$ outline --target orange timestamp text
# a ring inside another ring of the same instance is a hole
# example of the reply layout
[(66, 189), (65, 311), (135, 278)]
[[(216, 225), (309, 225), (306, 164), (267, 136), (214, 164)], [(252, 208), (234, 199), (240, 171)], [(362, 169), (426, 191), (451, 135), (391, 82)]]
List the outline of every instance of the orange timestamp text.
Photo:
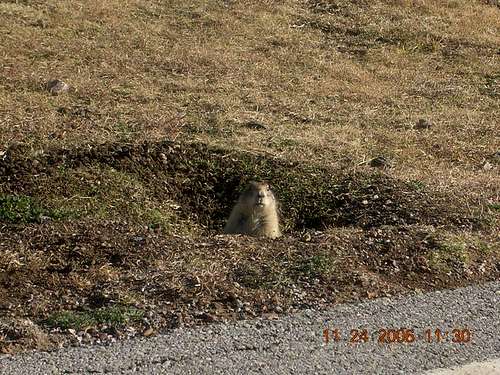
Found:
[(406, 328), (382, 328), (371, 332), (366, 329), (352, 329), (348, 331), (343, 331), (339, 328), (330, 328), (326, 325), (323, 329), (323, 339), (324, 343), (345, 341), (354, 344), (375, 341), (381, 344), (403, 343), (410, 344), (417, 341), (421, 341), (429, 343), (443, 343), (448, 342), (458, 344), (465, 344), (470, 342), (472, 338), (472, 334), (470, 330), (466, 328), (456, 328), (448, 330), (437, 328), (433, 329), (429, 328), (418, 331), (414, 329)]

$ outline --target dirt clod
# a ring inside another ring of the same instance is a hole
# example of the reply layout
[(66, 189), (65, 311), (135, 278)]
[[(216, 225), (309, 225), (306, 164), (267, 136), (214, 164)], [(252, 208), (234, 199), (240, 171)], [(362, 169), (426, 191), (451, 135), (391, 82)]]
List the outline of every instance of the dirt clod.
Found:
[(70, 87), (68, 84), (58, 79), (53, 79), (49, 81), (48, 81), (46, 85), (47, 90), (53, 95), (58, 95), (60, 94), (68, 91)]
[(430, 121), (420, 118), (415, 125), (415, 129), (419, 129), (420, 130), (425, 129), (429, 129), (432, 127), (432, 123)]

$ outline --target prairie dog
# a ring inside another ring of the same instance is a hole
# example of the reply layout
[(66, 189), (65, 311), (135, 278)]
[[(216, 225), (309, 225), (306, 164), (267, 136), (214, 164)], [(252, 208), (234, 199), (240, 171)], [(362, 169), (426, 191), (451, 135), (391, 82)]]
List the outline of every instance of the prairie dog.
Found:
[(278, 203), (268, 183), (251, 181), (242, 193), (232, 211), (223, 232), (230, 234), (246, 234), (259, 237), (263, 237), (276, 238), (281, 236), (278, 213)]

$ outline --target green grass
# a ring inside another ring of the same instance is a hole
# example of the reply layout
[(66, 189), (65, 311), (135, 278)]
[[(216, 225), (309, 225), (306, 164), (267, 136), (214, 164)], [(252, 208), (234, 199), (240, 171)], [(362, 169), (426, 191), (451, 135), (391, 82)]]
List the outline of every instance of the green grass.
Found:
[(431, 268), (437, 271), (441, 271), (447, 273), (453, 271), (453, 266), (458, 266), (465, 269), (470, 262), (468, 248), (468, 244), (465, 242), (457, 240), (448, 240), (441, 243), (438, 248), (429, 255), (429, 264)]
[(131, 321), (137, 321), (141, 319), (143, 315), (143, 311), (135, 308), (127, 307), (113, 306), (90, 311), (79, 312), (73, 311), (64, 311), (53, 314), (48, 318), (46, 319), (45, 324), (50, 327), (55, 328), (80, 330), (87, 327), (91, 327), (100, 324), (107, 324), (114, 327), (124, 325)]
[(493, 203), (495, 204), (491, 204), (488, 206), (491, 210), (500, 211), (500, 203)]
[(61, 219), (66, 217), (71, 214), (63, 210), (56, 209), (54, 210), (47, 209), (41, 206), (40, 202), (30, 196), (20, 195), (4, 195), (0, 197), (0, 221), (18, 224), (36, 223), (41, 221), (45, 217), (53, 219)]
[(318, 254), (302, 260), (296, 265), (295, 272), (300, 276), (304, 276), (310, 278), (315, 278), (328, 276), (334, 269), (334, 263), (332, 259), (328, 256), (324, 254)]
[(160, 228), (166, 230), (170, 228), (172, 223), (173, 223), (173, 219), (171, 215), (165, 213), (158, 209), (151, 209), (151, 210), (144, 212), (144, 217), (148, 227), (152, 229), (156, 229)]
[(419, 191), (425, 190), (426, 186), (427, 185), (423, 182), (418, 180), (411, 180), (413, 181), (409, 181), (408, 184), (410, 186), (416, 190)]
[(296, 283), (305, 278), (311, 279), (325, 277), (331, 275), (335, 268), (334, 261), (331, 257), (325, 254), (318, 254), (306, 257), (288, 257), (277, 259), (266, 259), (266, 263), (241, 263), (233, 272), (233, 278), (240, 284), (248, 288), (257, 289), (261, 288), (269, 290), (290, 286), (291, 284)]
[[(134, 171), (120, 171), (105, 165), (95, 165), (91, 167), (74, 168), (59, 168), (59, 174), (55, 180), (39, 180), (39, 187), (36, 195), (48, 195), (47, 200), (51, 207), (55, 207), (60, 211), (74, 213), (75, 217), (83, 218), (106, 219), (120, 217), (136, 222), (154, 229), (159, 228), (168, 230), (178, 223), (176, 210), (172, 208), (173, 202), (166, 202), (162, 199), (157, 199), (154, 195), (153, 187), (149, 181), (143, 181)], [(147, 166), (142, 165), (137, 168), (146, 168)]]

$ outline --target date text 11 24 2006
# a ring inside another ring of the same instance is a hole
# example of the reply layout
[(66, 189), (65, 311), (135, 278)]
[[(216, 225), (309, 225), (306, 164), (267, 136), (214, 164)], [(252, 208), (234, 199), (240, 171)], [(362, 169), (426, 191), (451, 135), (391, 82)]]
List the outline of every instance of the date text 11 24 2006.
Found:
[(382, 328), (371, 332), (366, 329), (352, 329), (348, 331), (343, 331), (338, 328), (334, 328), (324, 327), (323, 332), (323, 339), (324, 343), (346, 341), (354, 344), (375, 341), (381, 344), (390, 344), (394, 343), (409, 344), (418, 341), (423, 341), (429, 343), (444, 343), (465, 344), (471, 342), (472, 334), (468, 328), (454, 328), (450, 329), (430, 328), (419, 330), (408, 328)]

